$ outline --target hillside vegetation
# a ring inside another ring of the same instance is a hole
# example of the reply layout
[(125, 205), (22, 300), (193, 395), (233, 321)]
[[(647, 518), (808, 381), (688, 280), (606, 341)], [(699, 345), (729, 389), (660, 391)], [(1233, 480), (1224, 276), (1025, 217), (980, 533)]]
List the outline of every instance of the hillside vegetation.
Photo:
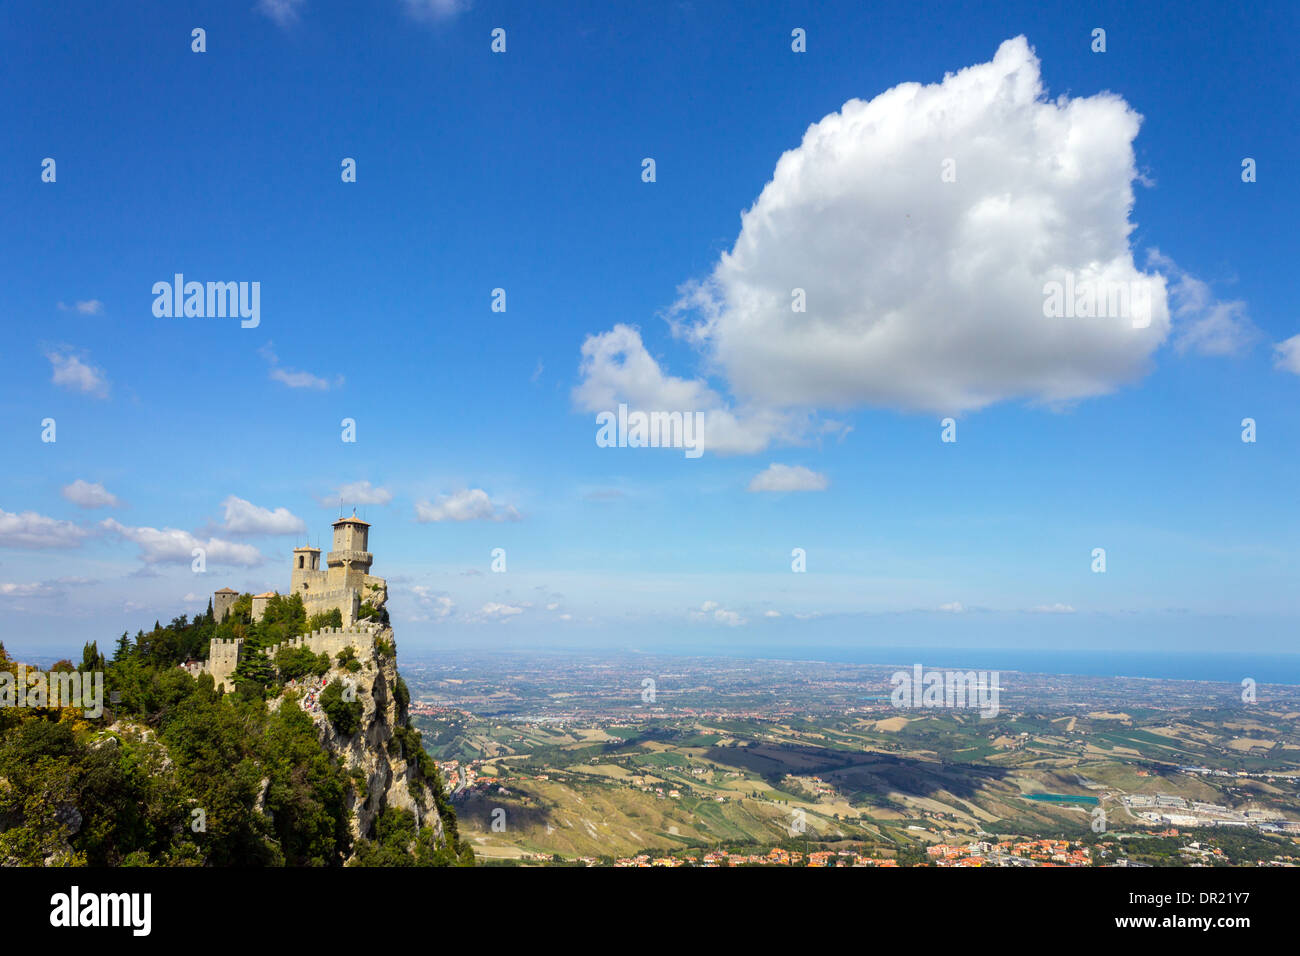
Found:
[[(243, 637), (246, 649), (264, 647), (332, 622), (327, 615), (308, 621), (298, 598), (272, 600), (264, 621), (252, 623), (245, 594), (225, 622), (214, 622), (211, 611), (119, 639), (110, 661), (92, 643), (85, 645), (79, 671), (103, 671), (103, 714), (91, 718), (82, 707), (0, 706), (0, 865), (217, 866), (455, 865), (473, 863), (473, 853), (462, 843), (435, 764), (422, 748), (417, 730), (398, 725), (381, 758), (409, 764), (418, 801), (429, 800), (442, 825), (417, 827), (414, 812), (390, 807), (376, 814), (367, 834), (352, 835), (350, 806), (365, 799), (365, 781), (322, 744), (320, 729), (285, 682), (347, 666), (308, 654), (248, 655), (237, 672), (237, 692), (223, 695), (208, 674), (195, 679), (176, 665), (206, 655), (209, 639)], [(340, 702), (323, 709), (335, 735), (351, 733), (343, 724), (358, 712)], [(0, 647), (0, 670), (17, 675), (19, 666)], [(63, 660), (50, 671), (73, 671), (73, 662)], [(397, 677), (397, 694), (405, 695), (405, 686)]]

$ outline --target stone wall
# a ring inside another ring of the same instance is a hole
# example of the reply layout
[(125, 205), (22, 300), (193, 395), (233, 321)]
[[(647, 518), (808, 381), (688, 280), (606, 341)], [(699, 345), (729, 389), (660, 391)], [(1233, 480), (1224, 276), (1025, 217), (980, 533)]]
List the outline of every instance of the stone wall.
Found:
[[(307, 646), (313, 654), (327, 653), (333, 662), (346, 647), (352, 647), (362, 662), (373, 659), (377, 629), (374, 625), (364, 624), (340, 628), (325, 628), (264, 649), (263, 654), (273, 658), (280, 649)], [(210, 642), (209, 659), (205, 664), (191, 665), (185, 669), (197, 678), (200, 673), (210, 673), (219, 688), (227, 692), (234, 691), (233, 674), (237, 665), (243, 641), (239, 639), (225, 640), (214, 639)]]
[(308, 617), (338, 608), (341, 613), (344, 627), (356, 624), (361, 601), (358, 591), (350, 589), (330, 589), (332, 590), (300, 592)]
[(232, 691), (234, 687), (232, 676), (238, 661), (239, 654), (243, 641), (237, 638), (229, 640), (214, 639), (210, 642), (209, 657), (207, 664), (207, 672), (212, 674), (218, 687), (226, 691)]
[(356, 651), (358, 659), (364, 662), (373, 658), (376, 629), (365, 624), (352, 627), (334, 628), (324, 628), (265, 649), (262, 652), (273, 659), (280, 650), (306, 646), (314, 654), (327, 653), (333, 661), (344, 648), (352, 647)]

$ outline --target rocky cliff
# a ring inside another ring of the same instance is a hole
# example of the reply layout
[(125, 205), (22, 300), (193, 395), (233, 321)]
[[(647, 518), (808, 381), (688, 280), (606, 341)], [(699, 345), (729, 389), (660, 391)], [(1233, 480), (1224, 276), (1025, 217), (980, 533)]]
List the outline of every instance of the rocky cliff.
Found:
[[(373, 642), (360, 642), (352, 659), (342, 664), (335, 658), (329, 671), (321, 678), (310, 677), (287, 687), (271, 706), (301, 706), (313, 719), (323, 748), (338, 759), (351, 778), (354, 786), (348, 796), (353, 840), (373, 838), (376, 820), (389, 807), (414, 814), (417, 832), (426, 827), (433, 827), (437, 845), (447, 839), (434, 790), (440, 783), (428, 777), (433, 762), (419, 750), (418, 736), (409, 726), (407, 693), (397, 669), (395, 636), (388, 626), (375, 633)], [(339, 727), (327, 714), (321, 704), (323, 690), (336, 681), (341, 685), (343, 702), (360, 705), (355, 727)]]

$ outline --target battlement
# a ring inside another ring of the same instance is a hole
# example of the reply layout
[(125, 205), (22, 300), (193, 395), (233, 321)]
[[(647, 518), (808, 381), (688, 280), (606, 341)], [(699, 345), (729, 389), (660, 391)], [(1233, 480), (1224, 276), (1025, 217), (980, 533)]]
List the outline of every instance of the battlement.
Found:
[(368, 624), (361, 624), (350, 627), (323, 628), (264, 649), (262, 653), (273, 659), (281, 650), (306, 647), (314, 654), (327, 653), (332, 657), (346, 648), (351, 646), (362, 658), (369, 657), (373, 653), (376, 628)]
[[(333, 658), (349, 647), (356, 651), (359, 659), (366, 660), (373, 657), (378, 626), (369, 622), (348, 627), (323, 628), (262, 649), (261, 654), (273, 659), (283, 649), (305, 648), (317, 655), (324, 653)], [(219, 687), (227, 691), (234, 690), (233, 674), (238, 664), (240, 651), (244, 642), (240, 639), (219, 640), (214, 638), (210, 643), (208, 662), (200, 666), (186, 668), (194, 677), (201, 673), (210, 673)]]

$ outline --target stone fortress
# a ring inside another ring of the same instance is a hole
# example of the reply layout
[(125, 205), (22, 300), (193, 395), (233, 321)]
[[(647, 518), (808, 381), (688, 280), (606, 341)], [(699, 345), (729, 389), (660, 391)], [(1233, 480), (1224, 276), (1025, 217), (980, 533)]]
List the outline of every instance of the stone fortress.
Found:
[[(300, 594), (309, 617), (335, 609), (341, 610), (343, 627), (325, 628), (263, 650), (264, 654), (273, 657), (283, 648), (307, 646), (314, 654), (328, 653), (332, 658), (348, 647), (354, 648), (360, 661), (373, 657), (375, 635), (381, 630), (380, 624), (359, 621), (361, 604), (368, 603), (376, 609), (382, 608), (388, 599), (386, 580), (369, 574), (374, 556), (367, 550), (370, 525), (354, 515), (333, 522), (334, 548), (326, 555), (326, 569), (320, 569), (320, 548), (305, 546), (293, 549), (290, 593)], [(213, 639), (207, 662), (187, 662), (183, 667), (194, 676), (210, 672), (220, 689), (233, 690), (233, 676), (244, 641)], [(217, 622), (226, 619), (240, 593), (228, 587), (216, 591), (213, 596), (213, 614)], [(278, 592), (265, 592), (252, 597), (252, 618), (258, 622), (264, 616), (268, 602)]]
[[(387, 601), (386, 580), (369, 574), (374, 556), (367, 550), (370, 525), (354, 515), (333, 522), (334, 547), (326, 556), (326, 569), (320, 567), (320, 548), (305, 546), (294, 549), (291, 576), (291, 592), (300, 594), (309, 617), (337, 608), (341, 611), (344, 627), (350, 627), (358, 621), (361, 604), (367, 602), (378, 609)], [(224, 588), (213, 594), (214, 619), (222, 621), (240, 594), (234, 589)], [(253, 595), (252, 614), (254, 621), (262, 620), (269, 599), (276, 596), (276, 591)]]

